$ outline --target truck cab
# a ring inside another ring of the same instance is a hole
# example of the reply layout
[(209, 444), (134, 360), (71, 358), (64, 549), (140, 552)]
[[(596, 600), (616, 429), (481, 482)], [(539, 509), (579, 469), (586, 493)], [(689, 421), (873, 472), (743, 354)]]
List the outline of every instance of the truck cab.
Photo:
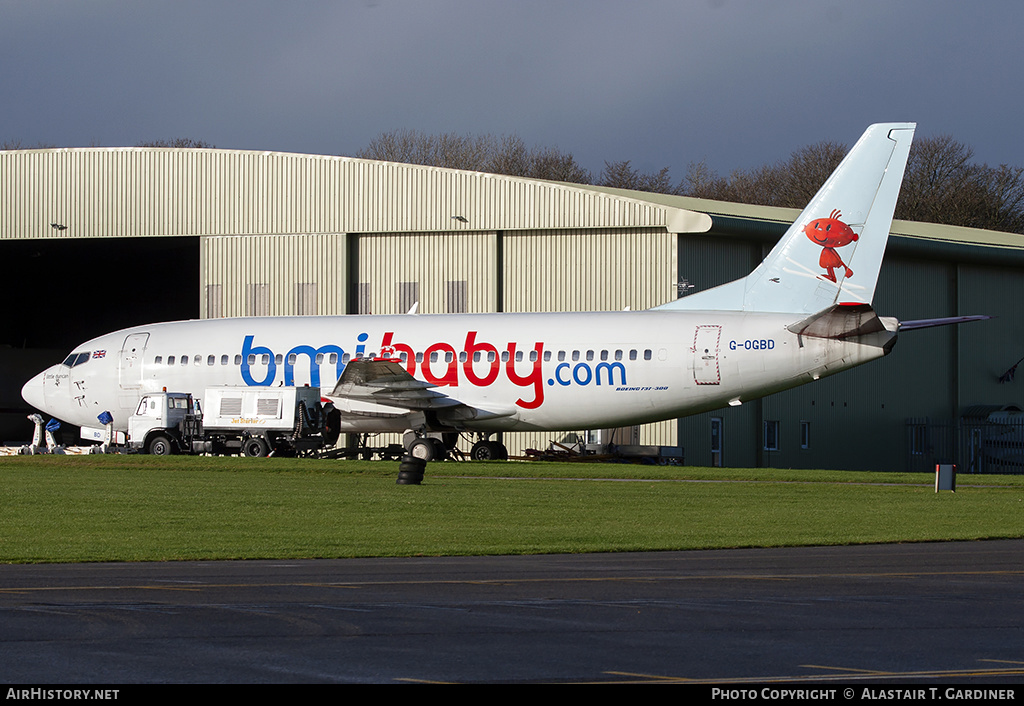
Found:
[(184, 450), (184, 439), (193, 437), (201, 433), (202, 414), (190, 393), (172, 392), (147, 393), (141, 399), (135, 413), (129, 417), (128, 426), (129, 445), (155, 455), (164, 455)]

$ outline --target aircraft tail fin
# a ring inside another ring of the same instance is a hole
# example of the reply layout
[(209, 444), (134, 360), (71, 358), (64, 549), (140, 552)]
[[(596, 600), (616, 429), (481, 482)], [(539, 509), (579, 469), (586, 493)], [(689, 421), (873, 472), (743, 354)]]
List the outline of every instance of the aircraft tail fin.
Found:
[(747, 278), (670, 302), (658, 309), (726, 309), (759, 312), (799, 313), (811, 314), (841, 303), (871, 304), (915, 128), (915, 123), (883, 123), (870, 126), (827, 180), (763, 262)]

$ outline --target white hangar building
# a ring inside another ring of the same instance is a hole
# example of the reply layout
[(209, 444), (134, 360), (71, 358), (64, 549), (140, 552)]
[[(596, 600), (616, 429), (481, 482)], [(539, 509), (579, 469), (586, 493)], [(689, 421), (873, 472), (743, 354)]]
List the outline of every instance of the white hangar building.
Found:
[[(57, 360), (82, 340), (123, 327), (171, 319), (253, 316), (405, 313), (417, 304), (419, 313), (621, 310), (649, 308), (744, 275), (756, 265), (798, 212), (495, 175), (341, 157), (211, 149), (73, 148), (0, 152), (0, 252), (10, 274), (4, 283), (8, 331), (0, 341), (0, 405), (5, 439), (25, 428), (27, 408), (17, 392), (28, 377)], [(894, 354), (879, 362), (738, 408), (621, 431), (617, 441), (681, 449), (687, 463), (706, 465), (903, 469), (933, 461), (937, 422), (959, 419), (967, 406), (1006, 406), (1024, 397), (995, 379), (1023, 353), (1024, 320), (1005, 300), (1024, 283), (1024, 246), (1020, 236), (896, 221), (875, 299), (879, 313), (905, 319), (978, 313), (1006, 315), (1002, 320), (919, 332), (902, 336)], [(562, 433), (505, 434), (510, 453), (545, 447)], [(853, 438), (873, 438), (873, 444), (850, 443)]]

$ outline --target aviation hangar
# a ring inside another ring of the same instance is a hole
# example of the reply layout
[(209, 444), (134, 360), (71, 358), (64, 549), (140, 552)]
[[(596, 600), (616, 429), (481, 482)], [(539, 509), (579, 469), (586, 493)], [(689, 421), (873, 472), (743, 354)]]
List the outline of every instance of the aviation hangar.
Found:
[[(646, 309), (744, 276), (760, 262), (799, 211), (343, 157), (213, 149), (131, 148), (64, 148), (0, 151), (0, 228), (6, 325), (0, 341), (0, 435), (22, 442), (32, 430), (19, 391), (25, 381), (85, 339), (128, 326), (175, 319), (287, 315), (501, 312)], [(1024, 239), (1020, 235), (894, 220), (874, 303), (879, 314), (906, 320), (987, 313), (992, 320), (903, 333), (891, 355), (868, 365), (736, 407), (629, 429), (576, 431), (593, 445), (644, 446), (689, 465), (931, 471), (937, 462), (958, 463), (962, 470), (1024, 472), (1024, 438), (1004, 434), (1024, 426), (1015, 366), (1024, 355), (1024, 320), (1017, 298), (1024, 289)], [(514, 457), (565, 440), (562, 432), (506, 433), (503, 440)]]

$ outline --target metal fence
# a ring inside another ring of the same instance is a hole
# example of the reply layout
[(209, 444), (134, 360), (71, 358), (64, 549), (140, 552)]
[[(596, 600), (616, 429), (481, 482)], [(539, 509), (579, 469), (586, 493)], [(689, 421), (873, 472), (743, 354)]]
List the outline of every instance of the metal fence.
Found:
[(961, 419), (950, 422), (938, 422), (922, 419), (909, 419), (906, 424), (907, 442), (907, 471), (934, 471), (936, 464), (955, 464), (960, 473), (983, 473), (1024, 474), (1024, 424), (1011, 424)]

